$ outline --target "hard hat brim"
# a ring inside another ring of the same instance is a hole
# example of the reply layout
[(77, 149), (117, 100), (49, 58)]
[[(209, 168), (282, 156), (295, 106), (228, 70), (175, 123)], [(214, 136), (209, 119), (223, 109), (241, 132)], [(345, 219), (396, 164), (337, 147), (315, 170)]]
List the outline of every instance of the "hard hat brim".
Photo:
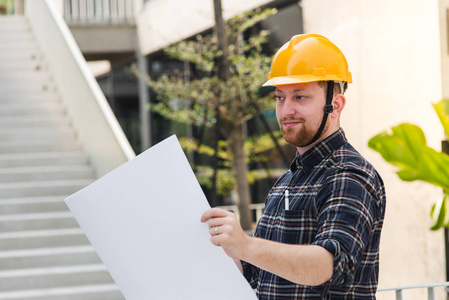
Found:
[(352, 80), (347, 81), (347, 78), (342, 78), (338, 76), (330, 76), (328, 75), (324, 76), (302, 75), (292, 75), (288, 76), (281, 76), (270, 79), (261, 86), (276, 86), (293, 84), (304, 83), (323, 81), (346, 81), (348, 84), (352, 82)]

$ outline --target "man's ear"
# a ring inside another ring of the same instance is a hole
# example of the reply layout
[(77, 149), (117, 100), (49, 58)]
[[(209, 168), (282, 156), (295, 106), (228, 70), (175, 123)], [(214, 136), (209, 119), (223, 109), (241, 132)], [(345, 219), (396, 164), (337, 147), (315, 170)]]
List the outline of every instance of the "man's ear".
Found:
[(333, 106), (333, 112), (331, 113), (331, 117), (336, 118), (341, 114), (343, 109), (344, 109), (346, 103), (346, 99), (344, 95), (342, 94), (336, 94), (334, 97), (332, 102)]

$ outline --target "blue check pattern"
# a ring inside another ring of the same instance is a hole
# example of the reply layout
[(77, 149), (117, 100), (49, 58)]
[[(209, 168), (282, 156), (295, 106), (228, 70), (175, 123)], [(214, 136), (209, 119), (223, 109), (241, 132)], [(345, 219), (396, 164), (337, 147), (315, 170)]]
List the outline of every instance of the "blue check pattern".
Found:
[[(385, 211), (386, 196), (383, 181), (377, 172), (348, 142), (342, 128), (301, 156), (297, 155), (289, 170), (279, 178), (268, 195), (263, 215), (258, 224), (254, 236), (282, 243), (322, 246), (334, 255), (334, 266), (332, 279), (320, 286), (313, 287), (296, 284), (244, 262), (244, 275), (256, 291), (259, 299), (264, 300), (291, 299), (375, 299), (379, 271), (379, 246)], [(289, 191), (290, 209), (285, 211), (284, 194), (287, 188)]]

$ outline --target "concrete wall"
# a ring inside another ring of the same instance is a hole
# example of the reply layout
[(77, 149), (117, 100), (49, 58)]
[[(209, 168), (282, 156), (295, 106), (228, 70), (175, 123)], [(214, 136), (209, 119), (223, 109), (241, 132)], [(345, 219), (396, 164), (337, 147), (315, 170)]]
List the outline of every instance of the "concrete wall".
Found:
[(448, 17), (449, 17), (449, 0), (439, 0), (439, 15), (440, 29), (441, 51), (441, 61), (442, 83), (442, 93), (444, 98), (449, 98), (449, 41), (448, 37), (449, 33), (448, 31), (449, 23)]
[(132, 25), (122, 25), (120, 26), (69, 26), (72, 34), (74, 37), (79, 47), (83, 54), (104, 53), (120, 53), (127, 52), (134, 53), (136, 48), (136, 28)]
[[(138, 33), (143, 55), (147, 55), (166, 46), (196, 34), (210, 28), (214, 25), (214, 21), (213, 4), (212, 0), (172, 0), (168, 1), (164, 0), (152, 0), (145, 3), (142, 11), (137, 15)], [(239, 13), (251, 10), (270, 2), (270, 0), (222, 0), (223, 12), (224, 18), (228, 19)]]
[[(323, 34), (337, 44), (347, 56), (354, 83), (350, 85), (347, 95), (348, 100), (342, 118), (342, 125), (353, 145), (374, 164), (383, 177), (387, 191), (387, 215), (384, 227), (381, 249), (380, 287), (445, 282), (445, 268), (443, 231), (433, 232), (429, 230), (429, 214), (431, 205), (443, 195), (438, 188), (420, 182), (406, 183), (399, 180), (391, 166), (384, 162), (378, 154), (367, 147), (368, 139), (381, 131), (403, 122), (410, 122), (419, 125), (425, 131), (429, 145), (439, 150), (443, 132), (442, 127), (431, 105), (442, 98), (443, 94), (440, 51), (440, 25), (438, 16), (441, 9), (437, 0), (384, 0), (370, 1), (348, 0), (302, 0), (305, 32)], [(403, 294), (411, 299), (426, 299), (426, 290)], [(380, 294), (378, 299), (394, 299), (392, 294)], [(447, 70), (449, 65), (446, 58), (443, 66)]]

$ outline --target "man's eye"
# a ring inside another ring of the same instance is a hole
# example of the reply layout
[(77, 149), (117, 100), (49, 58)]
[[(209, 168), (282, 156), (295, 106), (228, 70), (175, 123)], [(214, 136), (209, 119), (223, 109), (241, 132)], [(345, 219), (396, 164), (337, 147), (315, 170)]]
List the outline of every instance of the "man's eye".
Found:
[(275, 100), (278, 101), (283, 101), (285, 98), (281, 96), (275, 96)]
[(302, 96), (297, 96), (295, 97), (297, 101), (298, 100), (299, 101), (304, 99), (306, 97)]

